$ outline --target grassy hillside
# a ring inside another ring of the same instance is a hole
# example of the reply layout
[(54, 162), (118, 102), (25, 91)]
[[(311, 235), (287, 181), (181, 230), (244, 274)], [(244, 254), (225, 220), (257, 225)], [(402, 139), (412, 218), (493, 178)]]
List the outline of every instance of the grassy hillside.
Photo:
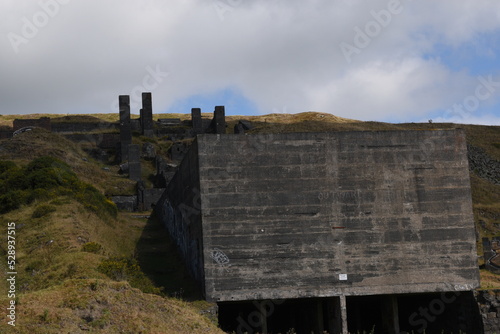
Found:
[[(0, 202), (12, 189), (4, 185), (19, 187), (22, 201), (16, 209), (5, 211), (0, 217), (0, 233), (6, 236), (8, 222), (16, 222), (17, 258), (17, 304), (18, 325), (15, 331), (3, 321), (0, 325), (0, 333), (76, 333), (81, 332), (104, 333), (222, 333), (213, 322), (212, 305), (202, 301), (165, 231), (148, 213), (138, 214), (119, 213), (115, 216), (102, 214), (97, 203), (85, 201), (85, 189), (96, 196), (90, 198), (106, 204), (106, 198), (96, 195), (90, 186), (103, 195), (134, 192), (134, 183), (117, 173), (118, 166), (106, 166), (90, 158), (80, 144), (71, 142), (56, 134), (37, 129), (0, 142), (0, 183), (1, 187)], [(500, 161), (500, 127), (427, 123), (392, 124), (376, 122), (361, 122), (319, 113), (303, 113), (294, 115), (280, 114), (247, 117), (228, 116), (228, 134), (240, 119), (250, 120), (255, 127), (249, 133), (268, 133), (324, 131), (435, 129), (460, 127), (465, 129), (468, 143), (480, 148), (493, 159)], [(475, 221), (478, 236), (500, 236), (500, 187), (472, 172), (471, 177)], [(41, 188), (16, 174), (29, 175), (28, 167), (36, 159), (48, 156), (58, 159), (54, 171), (59, 170), (58, 183), (45, 185)], [(500, 276), (482, 271), (482, 287), (487, 288), (500, 288)], [(0, 305), (7, 305), (7, 286), (0, 283)], [(157, 151), (166, 152), (170, 144), (154, 138)], [(16, 168), (3, 175), (2, 162), (11, 161)], [(90, 115), (108, 121), (117, 121), (117, 114)], [(11, 125), (13, 119), (20, 116), (0, 116), (0, 125)], [(186, 114), (155, 115), (155, 118), (191, 118)], [(152, 164), (144, 166), (145, 180), (153, 173)], [(2, 259), (0, 279), (5, 282), (6, 262)], [(0, 252), (6, 254), (6, 244), (2, 241)], [(4, 320), (7, 312), (3, 306), (0, 314)], [(146, 139), (134, 136), (134, 142), (139, 143)], [(30, 115), (23, 118), (37, 118), (46, 115)], [(483, 251), (479, 242), (478, 255)]]
[[(100, 333), (192, 333), (197, 332), (222, 333), (207, 315), (212, 305), (196, 300), (196, 294), (173, 247), (157, 224), (146, 215), (107, 212), (106, 208), (115, 207), (102, 194), (109, 188), (130, 186), (130, 181), (115, 173), (105, 171), (76, 145), (44, 130), (36, 130), (0, 142), (0, 202), (12, 199), (18, 206), (6, 208), (0, 218), (0, 234), (6, 236), (8, 222), (16, 222), (16, 296), (18, 321), (15, 329), (7, 325), (5, 321), (0, 322), (0, 333), (71, 333), (85, 331)], [(0, 305), (9, 305), (7, 284), (0, 284)], [(0, 279), (6, 283), (6, 261), (2, 260)], [(2, 241), (0, 250), (3, 260), (7, 252), (6, 243)], [(6, 320), (7, 310), (2, 306), (1, 317)], [(192, 302), (180, 301), (178, 297), (184, 297)]]

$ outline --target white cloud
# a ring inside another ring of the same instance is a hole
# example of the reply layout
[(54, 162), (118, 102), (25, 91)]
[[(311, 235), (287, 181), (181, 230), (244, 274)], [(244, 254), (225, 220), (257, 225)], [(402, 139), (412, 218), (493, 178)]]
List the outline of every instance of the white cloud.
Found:
[[(394, 5), (394, 0), (376, 1), (298, 1), (194, 0), (150, 1), (110, 0), (105, 3), (94, 1), (72, 1), (60, 6), (58, 13), (15, 53), (7, 37), (10, 31), (21, 35), (24, 16), (30, 20), (42, 10), (39, 3), (25, 0), (0, 2), (0, 45), (0, 113), (61, 112), (110, 112), (119, 94), (129, 94), (145, 80), (149, 68), (159, 67), (170, 74), (152, 91), (156, 111), (163, 111), (180, 99), (232, 87), (241, 92), (259, 108), (255, 113), (268, 113), (277, 108), (293, 112), (312, 110), (332, 113), (346, 117), (375, 120), (414, 120), (437, 110), (445, 110), (468, 95), (477, 83), (477, 78), (464, 71), (457, 72), (441, 60), (437, 47), (455, 48), (468, 42), (485, 51), (479, 53), (494, 59), (500, 46), (478, 44), (477, 36), (497, 33), (500, 28), (500, 4), (495, 1), (421, 1), (401, 0), (396, 11), (370, 38), (369, 43), (352, 56), (352, 62), (348, 63), (339, 45), (343, 42), (355, 45), (356, 27), (364, 31)], [(46, 4), (57, 0), (41, 0)]]

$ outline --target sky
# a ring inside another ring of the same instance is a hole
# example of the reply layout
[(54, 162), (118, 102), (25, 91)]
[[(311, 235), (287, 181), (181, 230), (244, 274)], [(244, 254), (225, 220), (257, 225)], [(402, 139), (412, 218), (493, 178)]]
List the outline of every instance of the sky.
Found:
[(118, 95), (130, 95), (132, 112), (138, 114), (141, 107), (140, 92), (152, 92), (154, 113), (187, 113), (196, 106), (204, 112), (213, 112), (215, 105), (225, 105), (226, 115), (253, 115), (315, 111), (358, 120), (394, 122), (450, 122), (472, 124), (500, 125), (500, 1), (495, 0), (260, 0), (40, 0), (0, 0), (0, 114), (56, 113), (61, 114), (118, 112)]

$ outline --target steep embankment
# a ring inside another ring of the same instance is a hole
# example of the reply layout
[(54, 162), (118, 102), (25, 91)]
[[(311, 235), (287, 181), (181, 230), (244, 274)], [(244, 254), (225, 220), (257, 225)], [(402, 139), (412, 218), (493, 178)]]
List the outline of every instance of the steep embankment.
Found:
[[(222, 333), (210, 319), (202, 314), (211, 305), (201, 302), (188, 303), (170, 297), (171, 290), (162, 288), (151, 274), (143, 270), (140, 260), (145, 247), (138, 247), (144, 240), (144, 233), (155, 224), (144, 216), (116, 213), (116, 207), (102, 193), (110, 187), (127, 187), (131, 182), (124, 177), (104, 170), (76, 145), (56, 135), (40, 130), (34, 130), (0, 143), (0, 235), (7, 236), (8, 223), (15, 222), (16, 277), (15, 286), (15, 298), (8, 298), (8, 285), (0, 283), (1, 333), (78, 333), (82, 332), (105, 333)], [(9, 248), (3, 241), (0, 246), (2, 256), (0, 280), (6, 282), (6, 257)], [(11, 300), (15, 302), (16, 328), (7, 324), (7, 307)], [(182, 265), (174, 259), (169, 262), (172, 271), (182, 272)], [(171, 258), (171, 254), (161, 253), (166, 258)]]

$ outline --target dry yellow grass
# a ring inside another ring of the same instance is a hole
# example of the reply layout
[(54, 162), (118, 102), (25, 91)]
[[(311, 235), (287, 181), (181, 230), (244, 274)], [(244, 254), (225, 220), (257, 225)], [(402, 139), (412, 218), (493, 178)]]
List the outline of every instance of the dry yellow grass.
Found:
[[(137, 289), (131, 288), (127, 282), (114, 282), (96, 269), (102, 260), (112, 257), (122, 257), (131, 258), (137, 252), (137, 245), (148, 223), (145, 219), (137, 219), (132, 214), (122, 213), (115, 221), (104, 221), (78, 203), (62, 196), (52, 201), (57, 211), (38, 219), (31, 218), (35, 204), (21, 208), (1, 216), (0, 234), (6, 235), (6, 222), (16, 222), (17, 252), (17, 324), (15, 330), (7, 326), (5, 321), (0, 323), (0, 333), (62, 333), (86, 331), (97, 333), (172, 333), (185, 334), (200, 331), (208, 333), (222, 333), (209, 319), (201, 315), (198, 309), (183, 301), (144, 293)], [(82, 246), (88, 242), (101, 244), (102, 248), (98, 253), (84, 252)], [(0, 305), (8, 305), (6, 285), (0, 284)], [(3, 306), (0, 315), (5, 320), (7, 311)], [(5, 282), (5, 271), (1, 272), (0, 279)]]
[(488, 271), (483, 269), (484, 270), (480, 270), (481, 284), (480, 290), (481, 289), (487, 290), (492, 289), (500, 289), (500, 275), (492, 273)]
[[(49, 334), (90, 332), (95, 333), (125, 333), (190, 334), (194, 333), (223, 334), (214, 324), (187, 303), (182, 301), (143, 293), (137, 289), (131, 288), (127, 282), (112, 282), (108, 280), (90, 279), (78, 279), (76, 280), (67, 280), (63, 284), (43, 290), (21, 295), (18, 300), (16, 328), (12, 328), (3, 321), (0, 325), (0, 332), (5, 333), (18, 333), (22, 334), (41, 333)], [(6, 319), (6, 311), (3, 307), (1, 313), (2, 319)], [(6, 305), (6, 299), (0, 299), (2, 305)]]

